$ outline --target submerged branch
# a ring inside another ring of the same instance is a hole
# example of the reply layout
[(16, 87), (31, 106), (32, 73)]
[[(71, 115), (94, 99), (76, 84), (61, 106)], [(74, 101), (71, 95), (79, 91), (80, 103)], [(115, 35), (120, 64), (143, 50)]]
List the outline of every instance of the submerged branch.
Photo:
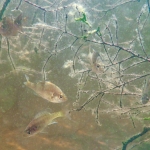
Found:
[[(78, 108), (73, 110), (77, 111), (80, 111), (81, 110), (88, 104), (100, 95), (103, 94), (101, 95), (105, 94), (105, 93), (110, 91), (121, 87), (126, 85), (127, 84), (131, 83), (132, 82), (141, 78), (143, 78), (149, 75), (150, 75), (150, 73), (146, 74), (140, 76), (127, 81), (118, 85), (117, 85), (114, 87), (108, 89), (104, 89), (106, 90), (96, 92), (91, 95), (90, 98), (87, 98), (89, 99)], [(123, 91), (122, 91), (120, 95), (123, 95)]]
[(149, 130), (150, 132), (150, 127), (144, 127), (142, 132), (135, 135), (128, 139), (127, 141), (121, 143), (123, 144), (122, 150), (126, 150), (127, 147), (129, 143), (133, 142), (135, 140), (141, 136), (142, 136), (148, 132)]
[(20, 0), (20, 1), (17, 7), (16, 6), (16, 10), (18, 10), (22, 2), (22, 0)]
[(1, 21), (4, 13), (7, 7), (11, 0), (6, 0), (4, 3), (2, 8), (0, 12), (0, 21)]
[(11, 56), (10, 51), (10, 46), (8, 38), (6, 38), (7, 42), (8, 50), (8, 54), (9, 58), (14, 70), (16, 69), (15, 65)]

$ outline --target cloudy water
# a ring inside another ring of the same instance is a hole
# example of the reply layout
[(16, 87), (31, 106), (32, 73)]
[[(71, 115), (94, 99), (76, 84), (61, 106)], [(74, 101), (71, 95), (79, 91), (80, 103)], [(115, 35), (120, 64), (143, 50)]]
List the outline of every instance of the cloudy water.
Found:
[[(0, 94), (0, 149), (5, 150), (131, 150), (147, 150), (149, 147), (149, 135), (150, 111), (149, 83), (148, 81), (150, 73), (149, 64), (150, 60), (149, 43), (150, 20), (149, 15), (149, 0), (82, 0), (78, 1), (64, 0), (2, 0), (0, 4)], [(36, 133), (32, 135), (32, 131)]]

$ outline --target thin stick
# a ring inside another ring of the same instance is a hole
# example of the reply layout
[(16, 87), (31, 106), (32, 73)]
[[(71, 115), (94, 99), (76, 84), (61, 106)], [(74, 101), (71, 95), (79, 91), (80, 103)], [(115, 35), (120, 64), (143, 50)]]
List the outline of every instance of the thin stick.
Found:
[(8, 55), (10, 59), (10, 61), (12, 65), (14, 70), (16, 70), (16, 68), (12, 58), (10, 52), (10, 46), (8, 38), (6, 37), (7, 44), (8, 48)]
[(16, 10), (18, 10), (22, 2), (22, 0), (20, 0), (20, 1), (17, 7), (16, 6)]
[(11, 0), (6, 0), (4, 3), (2, 8), (0, 12), (0, 21), (1, 21), (4, 13), (7, 7)]
[(122, 150), (126, 150), (127, 147), (129, 143), (133, 142), (133, 141), (147, 133), (149, 130), (150, 132), (150, 127), (144, 127), (142, 132), (135, 135), (128, 139), (127, 141), (121, 143), (123, 144)]

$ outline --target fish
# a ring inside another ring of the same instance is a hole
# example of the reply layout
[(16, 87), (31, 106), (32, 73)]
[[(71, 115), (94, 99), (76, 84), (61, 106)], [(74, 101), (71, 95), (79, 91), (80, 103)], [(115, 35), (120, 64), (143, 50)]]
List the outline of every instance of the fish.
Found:
[(49, 81), (41, 81), (37, 83), (33, 83), (29, 81), (29, 77), (26, 75), (25, 75), (27, 82), (24, 82), (25, 85), (29, 88), (33, 90), (36, 94), (44, 99), (48, 100), (49, 102), (56, 103), (61, 103), (66, 101), (67, 99), (66, 95), (65, 95), (59, 87)]
[(18, 32), (22, 30), (22, 14), (21, 14), (17, 17), (16, 18), (14, 21), (13, 19), (9, 17), (5, 17), (3, 18), (1, 23), (0, 24), (0, 34), (6, 37), (11, 36), (15, 36), (19, 33)]
[(149, 102), (150, 98), (150, 78), (146, 78), (145, 81), (142, 92), (142, 97), (141, 98), (142, 104), (145, 104)]
[(89, 50), (88, 58), (89, 60), (91, 70), (96, 73), (100, 73), (104, 71), (103, 68), (103, 64), (99, 62), (98, 61), (98, 57), (99, 59), (100, 55), (97, 51), (93, 50), (92, 52)]
[(27, 137), (29, 137), (37, 134), (43, 131), (45, 127), (48, 127), (46, 126), (51, 125), (56, 123), (58, 123), (53, 120), (60, 117), (64, 117), (66, 116), (68, 112), (67, 113), (62, 111), (54, 112), (55, 113), (50, 113), (50, 112), (46, 110), (44, 111), (43, 111), (37, 114), (33, 119), (27, 126), (24, 131), (23, 135)]

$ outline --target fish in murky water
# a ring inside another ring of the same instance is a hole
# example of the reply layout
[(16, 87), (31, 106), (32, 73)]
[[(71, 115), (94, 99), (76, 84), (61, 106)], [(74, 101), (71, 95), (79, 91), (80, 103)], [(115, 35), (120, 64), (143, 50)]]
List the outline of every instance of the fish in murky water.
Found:
[(22, 30), (22, 14), (20, 14), (14, 21), (12, 18), (6, 17), (3, 18), (1, 23), (0, 24), (0, 34), (7, 37), (10, 36), (15, 36), (19, 33), (18, 32)]
[(66, 116), (65, 112), (61, 111), (53, 113), (51, 113), (47, 111), (43, 111), (43, 112), (38, 113), (34, 118), (27, 126), (24, 132), (25, 132), (24, 136), (32, 136), (42, 131), (46, 126), (56, 123), (58, 123), (53, 120), (59, 117), (64, 117)]
[(99, 59), (100, 55), (97, 51), (93, 50), (93, 52), (89, 51), (88, 57), (90, 65), (91, 68), (93, 72), (98, 73), (100, 73), (104, 71), (103, 69), (103, 65), (99, 63), (101, 62), (98, 62), (98, 57)]
[(36, 94), (45, 99), (49, 101), (54, 103), (58, 103), (65, 102), (67, 99), (66, 95), (65, 95), (59, 87), (52, 83), (48, 81), (43, 81), (36, 83), (34, 83), (30, 82), (28, 76), (25, 75), (27, 82), (24, 83), (26, 86), (33, 90)]
[(141, 99), (143, 104), (149, 103), (148, 102), (150, 99), (150, 78), (146, 78), (145, 81), (142, 93), (142, 95)]

